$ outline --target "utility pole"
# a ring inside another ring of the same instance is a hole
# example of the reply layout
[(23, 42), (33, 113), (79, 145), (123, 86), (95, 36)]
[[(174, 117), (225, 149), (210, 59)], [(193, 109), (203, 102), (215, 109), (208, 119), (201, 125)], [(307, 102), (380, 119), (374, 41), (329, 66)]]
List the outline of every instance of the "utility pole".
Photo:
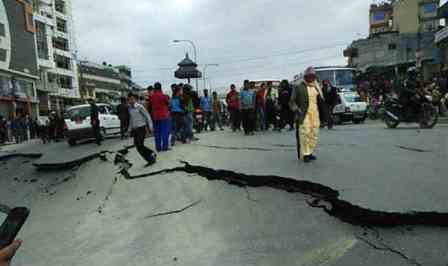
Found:
[(204, 90), (206, 90), (206, 71), (209, 66), (213, 66), (217, 67), (220, 65), (218, 64), (205, 64), (204, 67), (203, 74)]

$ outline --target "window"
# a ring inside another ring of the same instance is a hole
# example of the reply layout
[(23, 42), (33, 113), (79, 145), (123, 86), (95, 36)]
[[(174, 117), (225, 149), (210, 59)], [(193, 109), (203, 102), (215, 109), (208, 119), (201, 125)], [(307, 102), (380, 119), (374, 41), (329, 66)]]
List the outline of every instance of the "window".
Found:
[(376, 11), (378, 12), (374, 12), (373, 17), (373, 22), (377, 23), (380, 22), (384, 22), (386, 18), (386, 13), (383, 11)]
[(53, 73), (47, 73), (47, 80), (49, 83), (53, 83), (57, 82), (57, 75)]
[(53, 38), (53, 46), (54, 48), (66, 51), (69, 51), (69, 44), (67, 39), (61, 38)]
[(33, 8), (32, 4), (29, 3), (24, 0), (16, 0), (20, 3), (23, 4), (24, 8), (25, 24), (26, 30), (33, 33), (35, 32), (35, 29), (33, 19)]
[(60, 75), (58, 78), (59, 84), (61, 88), (68, 89), (72, 89), (72, 78), (68, 76)]
[(431, 14), (436, 12), (437, 10), (437, 4), (435, 3), (428, 3), (423, 5), (423, 10), (424, 14)]
[(37, 44), (38, 56), (39, 58), (47, 60), (49, 59), (49, 55), (47, 38), (46, 27), (44, 23), (37, 21), (36, 24), (36, 40)]
[(100, 105), (99, 107), (98, 105), (98, 110), (100, 114), (107, 114), (107, 110), (106, 106), (102, 105)]
[(352, 70), (339, 70), (337, 71), (336, 72), (336, 84), (333, 85), (337, 86), (341, 86), (350, 85), (354, 84), (353, 78), (354, 80), (354, 74)]
[(5, 37), (6, 36), (5, 25), (2, 23), (0, 23), (0, 35), (1, 37)]
[(423, 30), (426, 32), (431, 32), (435, 30), (436, 28), (435, 24), (432, 22), (428, 22), (423, 25)]
[(391, 50), (396, 50), (397, 46), (395, 43), (392, 43), (388, 45), (388, 49)]
[(68, 70), (72, 69), (71, 68), (71, 59), (67, 57), (59, 55), (55, 55), (55, 57), (56, 67)]
[(56, 0), (55, 3), (55, 7), (56, 11), (60, 13), (65, 14), (66, 12), (65, 2), (62, 0)]
[(77, 108), (69, 110), (64, 116), (64, 118), (74, 120), (72, 121), (79, 119), (83, 120), (90, 116), (90, 107), (79, 107), (81, 108)]
[(64, 19), (58, 18), (57, 19), (57, 29), (58, 31), (66, 33), (67, 31), (67, 23)]
[(334, 84), (334, 72), (330, 70), (327, 70), (323, 71), (317, 71), (316, 74), (319, 81), (321, 82), (325, 80), (331, 81), (329, 82), (332, 84)]
[(349, 103), (361, 102), (361, 99), (359, 95), (355, 94), (344, 94), (344, 99)]
[(0, 48), (0, 61), (5, 62), (6, 60), (7, 50), (2, 48)]
[(113, 113), (113, 108), (110, 106), (106, 106), (106, 109), (108, 113)]

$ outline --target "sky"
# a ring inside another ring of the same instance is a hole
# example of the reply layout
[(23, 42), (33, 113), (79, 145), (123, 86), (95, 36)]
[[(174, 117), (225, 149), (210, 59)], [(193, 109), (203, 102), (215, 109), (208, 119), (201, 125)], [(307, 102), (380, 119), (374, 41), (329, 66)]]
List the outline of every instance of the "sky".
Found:
[[(368, 12), (370, 0), (227, 0), (136, 0), (132, 1), (114, 0), (73, 0), (74, 27), (76, 46), (80, 58), (100, 63), (105, 62), (115, 65), (127, 65), (132, 68), (134, 80), (143, 87), (160, 80), (166, 89), (170, 84), (182, 81), (174, 78), (174, 72), (187, 51), (194, 60), (192, 47), (187, 43), (172, 43), (176, 39), (191, 39), (197, 46), (197, 59), (200, 70), (204, 70), (204, 64), (218, 64), (218, 66), (208, 66), (205, 72), (207, 88), (220, 91), (226, 90), (232, 82), (240, 86), (245, 79), (255, 80), (288, 79), (301, 72), (308, 66), (345, 65), (347, 60), (343, 57), (343, 50), (354, 40), (368, 36)], [(204, 83), (201, 79), (199, 89), (204, 89)]]

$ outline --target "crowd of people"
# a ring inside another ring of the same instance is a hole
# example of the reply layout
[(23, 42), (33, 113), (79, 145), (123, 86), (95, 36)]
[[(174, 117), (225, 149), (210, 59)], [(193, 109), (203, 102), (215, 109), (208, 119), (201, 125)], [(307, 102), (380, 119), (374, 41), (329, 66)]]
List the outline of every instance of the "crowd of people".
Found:
[[(140, 154), (151, 166), (155, 161), (157, 156), (155, 152), (144, 146), (144, 139), (151, 132), (154, 136), (156, 152), (167, 152), (179, 142), (186, 144), (196, 140), (194, 129), (200, 130), (197, 124), (202, 122), (195, 119), (198, 112), (203, 115), (203, 129), (212, 131), (224, 129), (223, 112), (228, 112), (230, 116), (229, 124), (234, 133), (243, 130), (245, 135), (254, 135), (256, 131), (263, 132), (271, 129), (278, 132), (288, 127), (290, 131), (297, 130), (298, 142), (298, 147), (303, 146), (302, 153), (298, 152), (300, 159), (308, 162), (317, 158), (312, 154), (315, 145), (307, 145), (312, 142), (317, 143), (317, 131), (315, 127), (319, 128), (321, 123), (319, 112), (315, 114), (312, 109), (308, 117), (303, 110), (309, 106), (313, 107), (314, 100), (306, 100), (307, 106), (303, 105), (301, 97), (306, 94), (297, 92), (287, 80), (283, 80), (278, 88), (274, 87), (272, 82), (263, 83), (259, 88), (255, 88), (254, 84), (246, 80), (243, 87), (239, 92), (233, 83), (225, 98), (225, 105), (214, 91), (211, 97), (208, 90), (204, 90), (202, 97), (188, 84), (171, 84), (171, 96), (164, 93), (162, 86), (159, 82), (147, 88), (148, 97), (142, 102), (138, 95), (130, 93), (127, 99), (123, 97), (117, 109), (121, 124), (121, 138), (126, 138), (129, 131)], [(315, 89), (310, 97), (321, 96), (316, 104), (334, 104), (334, 99), (327, 102), (323, 100), (325, 96), (333, 97), (333, 87), (329, 86), (323, 87), (327, 90), (322, 91), (316, 80), (316, 76), (314, 71), (305, 76), (312, 76), (310, 83)], [(326, 117), (329, 108), (323, 108)], [(94, 107), (91, 116), (95, 116)], [(315, 121), (317, 115), (319, 122)], [(296, 97), (300, 98), (298, 103)], [(322, 120), (324, 124), (327, 120)], [(94, 117), (90, 120), (95, 121)]]
[(407, 70), (406, 75), (399, 76), (394, 74), (380, 73), (373, 73), (359, 77), (357, 83), (356, 90), (360, 96), (361, 100), (367, 102), (374, 109), (382, 105), (386, 97), (391, 96), (398, 97), (405, 106), (417, 93), (423, 95), (431, 95), (433, 99), (434, 104), (439, 106), (440, 115), (444, 115), (446, 111), (447, 107), (446, 95), (448, 94), (448, 69), (445, 69), (436, 74), (431, 78), (427, 80), (424, 79), (415, 67), (411, 67)]
[(15, 143), (17, 144), (31, 140), (40, 139), (45, 143), (52, 141), (58, 142), (64, 138), (64, 121), (63, 117), (55, 112), (50, 113), (48, 120), (32, 118), (26, 112), (19, 112), (14, 116), (7, 118), (0, 115), (0, 144)]
[[(195, 112), (201, 112), (204, 118), (203, 125), (204, 130), (214, 131), (218, 128), (223, 131), (223, 126), (221, 115), (223, 108), (222, 104), (215, 91), (210, 97), (208, 90), (204, 90), (204, 94), (201, 98), (195, 90), (188, 84), (171, 84), (171, 97), (163, 92), (161, 83), (157, 82), (153, 86), (147, 87), (148, 97), (139, 103), (140, 97), (134, 93), (130, 93), (127, 98), (122, 98), (117, 110), (121, 125), (121, 137), (126, 138), (129, 132), (140, 155), (151, 165), (156, 162), (156, 153), (150, 149), (144, 146), (144, 140), (147, 135), (151, 133), (154, 135), (155, 147), (157, 152), (165, 152), (169, 150), (179, 142), (186, 144), (198, 140), (194, 134), (194, 124), (200, 122), (195, 120)], [(94, 104), (92, 104), (91, 112), (91, 116), (95, 114), (94, 109)]]

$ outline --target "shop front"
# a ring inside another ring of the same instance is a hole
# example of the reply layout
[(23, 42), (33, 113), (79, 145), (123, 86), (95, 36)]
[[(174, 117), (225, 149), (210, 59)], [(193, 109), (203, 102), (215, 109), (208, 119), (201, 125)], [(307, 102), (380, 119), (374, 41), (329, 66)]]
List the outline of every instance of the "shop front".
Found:
[(36, 96), (35, 91), (34, 84), (34, 80), (29, 78), (10, 75), (4, 73), (0, 73), (0, 115), (10, 118), (19, 115), (17, 114), (29, 115), (33, 117), (37, 117), (39, 113), (38, 112), (38, 107), (39, 101)]

